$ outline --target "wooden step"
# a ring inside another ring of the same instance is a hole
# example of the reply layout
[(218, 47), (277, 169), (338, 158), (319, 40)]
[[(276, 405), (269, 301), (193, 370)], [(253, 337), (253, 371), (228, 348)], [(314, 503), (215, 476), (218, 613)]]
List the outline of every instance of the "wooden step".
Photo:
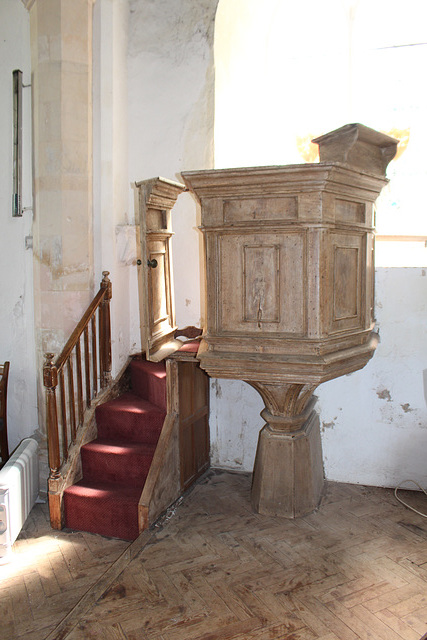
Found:
[(92, 482), (83, 480), (65, 490), (64, 497), (64, 505), (66, 526), (71, 529), (81, 530), (106, 536), (130, 540), (136, 539), (139, 534), (138, 525), (138, 504), (142, 488), (140, 483), (125, 484)]
[(82, 468), (85, 481), (110, 482), (116, 482), (120, 483), (133, 482), (144, 483), (151, 464), (155, 449), (155, 444), (126, 443), (125, 441), (98, 439), (84, 445), (81, 449)]
[(117, 398), (98, 406), (95, 413), (99, 438), (110, 440), (116, 439), (130, 442), (143, 442), (149, 444), (156, 444), (165, 418), (166, 413), (157, 406), (131, 392), (127, 392)]
[(146, 399), (150, 402), (166, 411), (166, 370), (164, 362), (155, 363), (146, 361), (141, 359), (135, 359), (130, 363), (131, 386), (134, 393)]

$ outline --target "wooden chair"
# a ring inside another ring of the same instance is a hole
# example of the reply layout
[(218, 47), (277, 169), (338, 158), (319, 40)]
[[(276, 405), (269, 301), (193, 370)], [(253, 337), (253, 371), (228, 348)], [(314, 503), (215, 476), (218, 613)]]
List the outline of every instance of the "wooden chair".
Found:
[(7, 392), (8, 378), (10, 362), (6, 361), (3, 365), (0, 365), (0, 444), (1, 466), (9, 459), (9, 453), (7, 431)]

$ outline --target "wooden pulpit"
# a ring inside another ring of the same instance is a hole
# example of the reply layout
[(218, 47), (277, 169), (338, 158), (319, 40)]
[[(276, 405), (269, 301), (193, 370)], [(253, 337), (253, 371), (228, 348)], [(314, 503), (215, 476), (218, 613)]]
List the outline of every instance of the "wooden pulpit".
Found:
[(319, 146), (320, 162), (313, 164), (183, 172), (183, 180), (201, 202), (202, 229), (205, 241), (207, 300), (206, 326), (199, 354), (201, 367), (212, 377), (245, 380), (261, 394), (266, 406), (261, 414), (266, 423), (260, 434), (253, 475), (252, 497), (254, 509), (264, 514), (294, 517), (307, 514), (318, 506), (323, 488), (323, 468), (319, 422), (313, 392), (323, 382), (362, 368), (373, 355), (377, 342), (374, 326), (374, 203), (386, 181), (385, 172), (388, 162), (395, 156), (398, 140), (358, 124), (348, 125), (314, 140)]

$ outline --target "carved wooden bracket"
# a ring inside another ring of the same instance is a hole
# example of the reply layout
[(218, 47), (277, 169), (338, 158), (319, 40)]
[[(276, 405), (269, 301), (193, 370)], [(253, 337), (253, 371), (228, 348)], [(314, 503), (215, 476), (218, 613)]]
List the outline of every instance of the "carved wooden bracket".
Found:
[(313, 395), (317, 385), (313, 384), (266, 384), (258, 382), (249, 382), (249, 384), (259, 392), (266, 406), (261, 415), (272, 431), (288, 432), (289, 433), (298, 431), (307, 420), (313, 409), (317, 399)]
[(321, 162), (341, 162), (355, 168), (385, 176), (387, 166), (396, 154), (399, 141), (387, 135), (369, 128), (358, 123), (352, 123), (317, 138), (311, 141), (319, 145), (319, 156)]
[(179, 330), (179, 328), (175, 331), (174, 336), (176, 338), (181, 337), (185, 337), (188, 339), (194, 339), (198, 338), (202, 336), (202, 329), (198, 327), (194, 326), (187, 326), (185, 327)]

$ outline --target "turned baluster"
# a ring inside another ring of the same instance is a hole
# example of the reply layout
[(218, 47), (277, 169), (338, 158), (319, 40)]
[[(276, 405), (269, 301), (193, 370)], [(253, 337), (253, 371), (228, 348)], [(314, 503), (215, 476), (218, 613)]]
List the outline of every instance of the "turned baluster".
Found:
[(105, 388), (111, 380), (111, 334), (110, 311), (110, 303), (112, 296), (112, 284), (108, 277), (109, 273), (108, 271), (103, 271), (103, 279), (100, 285), (102, 289), (107, 289), (100, 307), (100, 345), (101, 367), (101, 386)]
[(48, 442), (49, 456), (50, 478), (58, 478), (60, 475), (59, 470), (61, 462), (60, 457), (60, 447), (58, 425), (56, 394), (56, 389), (58, 382), (58, 374), (57, 369), (52, 361), (54, 356), (52, 353), (45, 354), (45, 361), (43, 369), (43, 380), (46, 391), (47, 426), (48, 434)]

